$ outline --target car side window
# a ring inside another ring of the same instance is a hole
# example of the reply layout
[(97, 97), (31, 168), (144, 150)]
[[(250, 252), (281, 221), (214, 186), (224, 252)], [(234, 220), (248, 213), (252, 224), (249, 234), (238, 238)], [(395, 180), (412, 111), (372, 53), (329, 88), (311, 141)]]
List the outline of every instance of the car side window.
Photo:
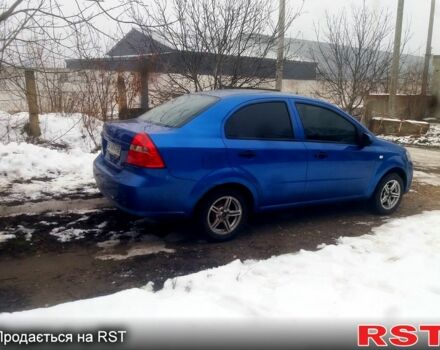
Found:
[(225, 133), (227, 138), (236, 139), (278, 140), (291, 140), (294, 138), (291, 120), (289, 112), (286, 103), (282, 102), (260, 102), (254, 104), (248, 105), (240, 109), (230, 116), (225, 125)]
[(342, 116), (328, 109), (313, 105), (298, 103), (295, 103), (304, 129), (306, 140), (355, 144), (357, 140), (357, 136), (356, 127)]

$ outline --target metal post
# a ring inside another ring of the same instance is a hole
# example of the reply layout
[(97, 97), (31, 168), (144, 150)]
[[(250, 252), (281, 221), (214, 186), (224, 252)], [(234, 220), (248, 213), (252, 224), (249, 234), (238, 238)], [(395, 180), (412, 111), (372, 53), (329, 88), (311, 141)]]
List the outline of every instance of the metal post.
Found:
[(284, 47), (285, 25), (285, 0), (280, 0), (279, 7), (278, 31), (278, 47), (277, 51), (276, 72), (276, 89), (280, 91), (282, 90), (283, 69), (284, 67)]
[(396, 115), (396, 102), (395, 104), (396, 97), (398, 80), (399, 72), (400, 50), (401, 39), (402, 27), (403, 16), (404, 4), (404, 0), (398, 0), (398, 6), (396, 22), (394, 43), (392, 64), (391, 69), (391, 76), (389, 92), (389, 113), (392, 117)]

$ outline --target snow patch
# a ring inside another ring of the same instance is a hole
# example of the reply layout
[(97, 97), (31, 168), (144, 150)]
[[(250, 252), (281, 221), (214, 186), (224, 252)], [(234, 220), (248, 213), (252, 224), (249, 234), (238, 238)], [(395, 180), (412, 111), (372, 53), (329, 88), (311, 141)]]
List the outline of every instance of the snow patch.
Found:
[(4, 242), (10, 239), (17, 238), (18, 235), (23, 236), (26, 241), (30, 241), (32, 239), (32, 235), (35, 231), (35, 229), (33, 229), (27, 228), (22, 225), (18, 225), (15, 227), (6, 227), (4, 231), (0, 231), (0, 243)]
[(109, 224), (107, 223), (109, 222), (105, 221), (100, 224), (96, 226), (96, 227), (100, 229), (104, 228)]
[(67, 229), (64, 227), (57, 227), (59, 228), (54, 228), (49, 234), (56, 237), (59, 242), (63, 242), (63, 243), (72, 241), (73, 240), (78, 240), (84, 238), (88, 230), (71, 228)]
[(428, 131), (425, 135), (417, 136), (402, 136), (382, 135), (378, 136), (382, 138), (394, 142), (402, 144), (411, 145), (429, 146), (436, 147), (440, 147), (440, 124), (431, 123)]
[(86, 194), (97, 193), (93, 176), (92, 164), (97, 154), (86, 153), (76, 149), (66, 152), (26, 143), (18, 143), (13, 142), (6, 144), (0, 144), (0, 190), (7, 193), (2, 199), (3, 202), (34, 200), (51, 198), (55, 194), (81, 193)]
[(3, 243), (11, 239), (16, 238), (16, 236), (17, 235), (8, 233), (2, 232), (0, 230), (0, 243)]
[[(41, 134), (40, 139), (50, 144), (64, 145), (69, 148), (81, 150), (85, 152), (89, 152), (95, 149), (97, 145), (94, 143), (100, 144), (100, 136), (103, 124), (100, 120), (77, 113), (49, 113), (39, 115)], [(24, 112), (11, 115), (5, 112), (0, 112), (0, 143), (21, 142), (26, 141), (27, 136), (23, 129), (29, 118), (28, 112)], [(85, 125), (91, 126), (86, 129)]]
[(92, 164), (97, 154), (90, 153), (100, 145), (103, 123), (99, 120), (79, 114), (50, 113), (39, 115), (41, 134), (39, 140), (43, 143), (39, 145), (27, 143), (27, 136), (23, 129), (28, 120), (28, 113), (19, 113), (11, 115), (5, 112), (0, 112), (0, 192), (2, 196), (0, 202), (5, 203), (45, 200), (56, 196), (60, 197), (66, 194), (74, 194), (78, 196), (87, 196), (98, 193), (93, 177)]
[(59, 223), (55, 221), (52, 222), (44, 221), (45, 220), (39, 222), (39, 223), (46, 226), (56, 225)]
[(24, 236), (26, 241), (30, 241), (32, 237), (32, 235), (35, 231), (35, 229), (33, 229), (27, 228), (21, 225), (17, 225), (17, 232), (25, 233), (24, 234)]

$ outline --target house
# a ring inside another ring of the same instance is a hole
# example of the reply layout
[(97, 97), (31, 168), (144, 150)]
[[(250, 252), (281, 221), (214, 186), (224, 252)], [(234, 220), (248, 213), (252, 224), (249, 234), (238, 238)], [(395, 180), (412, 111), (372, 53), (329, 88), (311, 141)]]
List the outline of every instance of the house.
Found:
[[(148, 108), (151, 97), (151, 91), (161, 87), (152, 85), (161, 81), (161, 77), (172, 74), (177, 77), (182, 76), (187, 68), (182, 63), (182, 58), (187, 58), (199, 63), (197, 67), (197, 74), (206, 77), (215, 69), (216, 59), (215, 54), (208, 52), (177, 49), (153, 32), (147, 35), (133, 28), (118, 42), (107, 53), (104, 57), (89, 59), (70, 59), (66, 60), (67, 69), (78, 70), (109, 70), (117, 72), (139, 72), (141, 76), (141, 108)], [(269, 51), (264, 55), (252, 52), (246, 52), (241, 55), (238, 63), (237, 57), (232, 55), (223, 57), (222, 74), (226, 76), (231, 76), (236, 73), (246, 76), (257, 76), (265, 79), (264, 88), (274, 88), (276, 60), (276, 52)], [(316, 63), (308, 59), (303, 59), (299, 56), (287, 56), (284, 65), (283, 78), (283, 90), (290, 91), (301, 94), (311, 94), (315, 88), (316, 80)], [(252, 39), (263, 41), (267, 39), (262, 36)], [(254, 47), (258, 49), (258, 45), (254, 45)]]

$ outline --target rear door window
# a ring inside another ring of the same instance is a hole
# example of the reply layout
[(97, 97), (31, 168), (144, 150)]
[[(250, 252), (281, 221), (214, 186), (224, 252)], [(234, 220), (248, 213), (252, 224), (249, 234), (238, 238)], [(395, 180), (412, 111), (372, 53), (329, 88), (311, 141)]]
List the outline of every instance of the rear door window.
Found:
[(225, 134), (227, 138), (234, 139), (272, 140), (292, 140), (294, 137), (289, 111), (285, 102), (260, 102), (243, 107), (230, 116), (225, 125)]

